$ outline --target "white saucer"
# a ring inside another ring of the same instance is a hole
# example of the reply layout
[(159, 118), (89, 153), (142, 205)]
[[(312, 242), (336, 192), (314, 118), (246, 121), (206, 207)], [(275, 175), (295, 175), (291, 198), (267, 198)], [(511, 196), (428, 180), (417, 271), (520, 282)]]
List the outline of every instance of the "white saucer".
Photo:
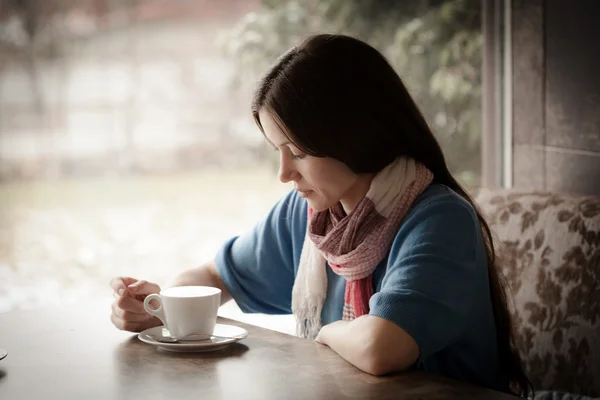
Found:
[(145, 330), (138, 334), (138, 338), (142, 341), (149, 344), (154, 345), (161, 349), (170, 351), (181, 352), (203, 352), (214, 351), (222, 349), (229, 345), (247, 337), (249, 333), (243, 328), (231, 325), (216, 324), (212, 337), (208, 339), (194, 341), (187, 338), (185, 342), (168, 343), (156, 341), (152, 336), (162, 338), (160, 337), (169, 338), (169, 331), (163, 326), (155, 327)]

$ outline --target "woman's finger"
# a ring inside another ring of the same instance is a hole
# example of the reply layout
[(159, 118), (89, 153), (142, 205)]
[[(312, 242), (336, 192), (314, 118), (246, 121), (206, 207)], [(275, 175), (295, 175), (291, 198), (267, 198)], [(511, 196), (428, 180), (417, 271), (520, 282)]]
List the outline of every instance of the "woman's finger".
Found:
[(115, 327), (116, 327), (121, 330), (133, 332), (137, 332), (141, 331), (140, 327), (140, 323), (136, 322), (134, 322), (126, 321), (120, 318), (113, 313), (111, 313), (111, 321)]
[(114, 292), (120, 295), (121, 295), (127, 290), (127, 286), (132, 284), (138, 281), (137, 279), (129, 277), (116, 277), (112, 279), (111, 279), (110, 283), (109, 283)]
[(141, 314), (139, 313), (135, 313), (123, 310), (117, 306), (115, 301), (112, 305), (112, 310), (115, 315), (124, 321), (135, 322), (142, 322), (152, 317), (146, 313)]
[(128, 285), (127, 288), (128, 292), (137, 295), (148, 294), (159, 293), (160, 289), (159, 285), (143, 280), (138, 281)]
[(133, 332), (140, 332), (146, 329), (158, 326), (162, 324), (160, 320), (154, 317), (140, 322), (134, 322), (123, 320), (113, 313), (111, 313), (111, 321), (115, 327), (121, 330)]
[(116, 302), (116, 305), (123, 310), (128, 312), (140, 314), (147, 314), (145, 310), (143, 305), (143, 301), (138, 300), (128, 295), (121, 296)]

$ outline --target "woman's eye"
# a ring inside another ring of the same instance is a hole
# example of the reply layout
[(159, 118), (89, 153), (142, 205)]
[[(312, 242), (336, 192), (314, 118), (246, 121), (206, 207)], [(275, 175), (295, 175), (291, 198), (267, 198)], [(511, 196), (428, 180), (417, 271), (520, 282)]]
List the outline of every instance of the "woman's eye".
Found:
[(292, 154), (292, 159), (295, 160), (299, 160), (305, 157), (305, 154), (301, 154), (295, 155), (297, 154)]

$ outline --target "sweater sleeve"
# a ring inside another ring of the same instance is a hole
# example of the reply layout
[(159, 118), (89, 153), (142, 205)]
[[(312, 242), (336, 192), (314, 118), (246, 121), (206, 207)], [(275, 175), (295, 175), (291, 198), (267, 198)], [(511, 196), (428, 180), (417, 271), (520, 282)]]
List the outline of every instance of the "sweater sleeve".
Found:
[(215, 259), (217, 270), (226, 287), (242, 311), (248, 313), (287, 314), (291, 313), (291, 294), (295, 276), (295, 270), (301, 249), (298, 249), (296, 236), (304, 237), (306, 224), (302, 218), (306, 219), (305, 205), (295, 193), (290, 192), (277, 203), (263, 220), (258, 223), (248, 232), (238, 237), (234, 237), (225, 243), (219, 251)]
[(487, 284), (487, 271), (477, 259), (483, 248), (476, 215), (468, 204), (457, 201), (435, 201), (422, 205), (405, 220), (396, 237), (389, 254), (387, 267), (380, 289), (370, 300), (370, 314), (390, 320), (408, 332), (418, 344), (420, 353), (418, 362), (454, 343), (460, 336), (467, 323), (474, 300), (474, 285)]

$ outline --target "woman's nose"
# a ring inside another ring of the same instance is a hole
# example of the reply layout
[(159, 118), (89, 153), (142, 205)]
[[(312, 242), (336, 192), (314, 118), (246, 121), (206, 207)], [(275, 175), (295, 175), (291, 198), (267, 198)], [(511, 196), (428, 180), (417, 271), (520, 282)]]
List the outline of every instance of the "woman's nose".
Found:
[(282, 150), (280, 153), (280, 163), (278, 175), (279, 179), (283, 183), (287, 183), (295, 180), (298, 174), (293, 165), (290, 159), (285, 155)]

